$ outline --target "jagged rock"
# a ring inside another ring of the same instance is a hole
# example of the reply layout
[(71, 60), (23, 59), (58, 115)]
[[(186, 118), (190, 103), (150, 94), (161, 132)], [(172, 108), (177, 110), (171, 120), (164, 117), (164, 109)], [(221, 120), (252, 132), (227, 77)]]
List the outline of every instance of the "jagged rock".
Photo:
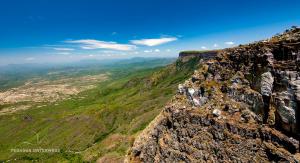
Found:
[(270, 72), (266, 72), (262, 74), (261, 77), (261, 94), (267, 96), (271, 96), (272, 94), (273, 85), (274, 79), (271, 73)]
[(267, 58), (268, 64), (269, 66), (273, 65), (274, 61), (274, 57), (273, 53), (269, 52), (267, 53), (266, 53), (263, 55)]
[(299, 107), (299, 95), (300, 81), (296, 80), (292, 81), (288, 80), (287, 89), (286, 91), (281, 92), (277, 93), (277, 95), (275, 98), (275, 106), (277, 114), (280, 116), (280, 121), (278, 122), (281, 127), (290, 132), (296, 132), (296, 127), (297, 123), (296, 118), (296, 112)]
[(296, 122), (295, 113), (296, 112), (292, 109), (286, 106), (284, 106), (284, 104), (280, 105), (278, 108), (278, 112), (281, 118), (284, 123), (291, 124)]
[(299, 102), (300, 100), (300, 79), (297, 79), (297, 80), (290, 82), (291, 89), (294, 95), (295, 99), (295, 100)]
[(295, 112), (294, 108), (290, 107), (292, 106), (291, 103), (292, 102), (291, 99), (292, 94), (291, 94), (287, 91), (283, 91), (285, 92), (278, 93), (278, 95), (275, 100), (277, 108), (277, 112), (279, 115), (281, 119), (284, 123), (291, 124), (296, 122)]
[[(299, 141), (295, 139), (300, 130), (296, 128), (300, 125), (298, 114), (300, 107), (300, 28), (293, 28), (280, 35), (276, 35), (268, 40), (212, 52), (213, 57), (203, 57), (199, 62), (200, 68), (194, 72), (191, 78), (178, 88), (180, 98), (174, 98), (171, 102), (139, 136), (134, 143), (126, 158), (126, 162), (298, 162), (299, 154), (295, 154), (299, 149)], [(180, 59), (189, 58), (188, 53), (180, 53)], [(211, 53), (205, 52), (200, 54), (193, 54), (192, 57), (198, 57)], [(290, 138), (284, 134), (283, 130), (290, 132)]]
[[(295, 162), (293, 154), (298, 148), (297, 141), (288, 137), (273, 129), (266, 126), (262, 128), (258, 126), (241, 126), (238, 121), (230, 122), (225, 122), (221, 119), (209, 118), (208, 114), (196, 112), (192, 109), (177, 107), (183, 105), (180, 103), (176, 103), (171, 106), (167, 106), (163, 112), (138, 136), (127, 156), (125, 162), (205, 162), (209, 160), (214, 160), (218, 162), (271, 162), (273, 157), (279, 159), (276, 161), (291, 162)], [(267, 156), (272, 153), (272, 157)]]
[(234, 83), (230, 88), (229, 86), (228, 95), (229, 96), (237, 101), (242, 102), (243, 102), (249, 105), (252, 110), (257, 113), (258, 113), (262, 112), (264, 104), (263, 101), (262, 95), (259, 93), (255, 91), (248, 88), (240, 88), (240, 86)]

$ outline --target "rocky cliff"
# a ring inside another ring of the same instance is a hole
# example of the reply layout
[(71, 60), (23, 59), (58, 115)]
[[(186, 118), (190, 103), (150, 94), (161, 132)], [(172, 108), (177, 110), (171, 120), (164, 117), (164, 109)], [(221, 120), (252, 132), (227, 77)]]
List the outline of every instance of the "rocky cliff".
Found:
[(211, 59), (216, 57), (219, 51), (217, 50), (213, 50), (211, 51), (183, 51), (179, 53), (179, 59), (185, 61), (190, 59), (191, 58), (195, 57), (199, 58), (206, 59), (206, 60)]
[[(204, 57), (199, 61), (201, 66), (186, 82), (178, 86), (178, 92), (166, 107), (136, 139), (126, 158), (125, 162), (273, 162), (298, 162), (300, 117), (299, 111), (300, 107), (300, 29), (295, 27), (269, 39), (250, 44), (222, 50), (212, 53), (214, 57)], [(181, 54), (180, 60), (190, 56)], [(201, 57), (201, 55), (196, 55), (195, 57)]]

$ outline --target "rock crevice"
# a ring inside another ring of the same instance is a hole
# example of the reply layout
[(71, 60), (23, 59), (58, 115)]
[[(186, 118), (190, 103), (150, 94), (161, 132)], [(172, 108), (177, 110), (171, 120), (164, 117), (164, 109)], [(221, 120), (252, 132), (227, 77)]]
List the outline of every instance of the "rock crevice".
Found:
[(201, 57), (199, 69), (195, 71), (191, 78), (178, 86), (178, 93), (159, 115), (136, 139), (126, 158), (126, 162), (208, 162), (267, 162), (271, 161), (298, 162), (299, 145), (298, 136), (300, 124), (300, 75), (299, 71), (300, 53), (300, 28), (293, 28), (284, 32), (284, 33), (262, 41), (227, 49), (212, 52), (212, 57), (209, 52), (202, 54), (189, 56), (186, 52), (181, 54), (179, 59), (184, 60), (191, 57)]

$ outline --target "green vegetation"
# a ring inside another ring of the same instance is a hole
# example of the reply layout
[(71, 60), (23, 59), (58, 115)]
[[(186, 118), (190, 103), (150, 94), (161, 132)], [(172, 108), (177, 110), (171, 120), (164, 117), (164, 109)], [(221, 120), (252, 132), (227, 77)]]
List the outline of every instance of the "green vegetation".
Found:
[(142, 69), (151, 68), (162, 66), (171, 63), (176, 59), (170, 58), (162, 58), (164, 59), (152, 58), (148, 59), (142, 58), (135, 58), (131, 59), (119, 61), (117, 60), (101, 61), (84, 61), (77, 63), (59, 65), (61, 64), (46, 65), (10, 65), (3, 67), (0, 66), (0, 91), (4, 91), (11, 88), (23, 85), (26, 81), (37, 81), (41, 79), (50, 80), (57, 80), (63, 78), (79, 77), (89, 75), (95, 75), (107, 72), (112, 72), (110, 73), (118, 78), (134, 71)]
[[(111, 75), (109, 80), (101, 83), (95, 88), (80, 93), (69, 99), (54, 103), (48, 104), (40, 108), (34, 107), (30, 109), (17, 112), (13, 114), (0, 116), (0, 160), (14, 160), (31, 161), (33, 160), (51, 162), (61, 162), (65, 161), (70, 162), (95, 161), (100, 157), (115, 160), (121, 160), (132, 143), (135, 136), (149, 124), (161, 110), (174, 94), (176, 90), (178, 83), (183, 82), (193, 71), (197, 66), (198, 61), (196, 57), (185, 63), (179, 61), (165, 67), (156, 67), (163, 63), (155, 60), (122, 65), (118, 65), (118, 68), (114, 68), (109, 71)], [(34, 148), (55, 149), (60, 149), (60, 152), (52, 153), (16, 153), (9, 151), (12, 149), (36, 149)]]

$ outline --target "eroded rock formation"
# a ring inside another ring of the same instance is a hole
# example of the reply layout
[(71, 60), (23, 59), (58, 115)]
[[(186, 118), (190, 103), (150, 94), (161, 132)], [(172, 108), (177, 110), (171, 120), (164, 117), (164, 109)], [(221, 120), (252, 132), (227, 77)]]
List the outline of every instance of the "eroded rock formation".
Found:
[[(159, 115), (136, 139), (126, 158), (126, 162), (208, 162), (267, 162), (271, 161), (298, 162), (299, 142), (298, 137), (300, 122), (300, 72), (299, 68), (300, 56), (300, 28), (293, 28), (280, 35), (275, 36), (270, 39), (219, 51), (212, 57), (205, 56), (200, 62), (201, 67), (193, 74), (191, 78), (178, 87), (178, 93)], [(184, 55), (179, 59), (184, 59)], [(193, 57), (202, 57), (198, 55)]]

